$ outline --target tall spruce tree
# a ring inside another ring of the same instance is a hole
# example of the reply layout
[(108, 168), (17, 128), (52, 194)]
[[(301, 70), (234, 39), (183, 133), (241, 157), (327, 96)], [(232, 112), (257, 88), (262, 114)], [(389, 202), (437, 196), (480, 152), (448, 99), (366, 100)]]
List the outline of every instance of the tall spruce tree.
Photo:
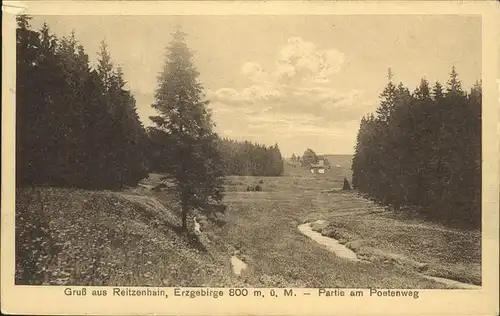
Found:
[(116, 178), (117, 183), (133, 186), (140, 180), (147, 176), (147, 159), (145, 153), (145, 148), (147, 141), (146, 133), (137, 115), (136, 102), (132, 94), (125, 87), (126, 83), (122, 69), (119, 65), (115, 67), (108, 49), (106, 42), (102, 41), (100, 47), (97, 70), (102, 84), (102, 97), (104, 101), (103, 109), (110, 118), (108, 123), (111, 128), (108, 135), (113, 141), (107, 144), (110, 150), (107, 159), (114, 162), (109, 168), (110, 176)]
[(110, 56), (107, 43), (103, 40), (100, 45), (100, 50), (98, 53), (98, 58), (99, 56), (97, 70), (100, 76), (105, 93), (111, 89), (111, 84), (113, 73), (113, 64), (111, 60), (111, 56)]
[(182, 227), (187, 230), (187, 219), (189, 211), (196, 209), (207, 212), (224, 210), (222, 206), (223, 192), (222, 182), (223, 176), (221, 159), (217, 144), (218, 138), (217, 134), (212, 130), (214, 125), (207, 107), (209, 101), (204, 101), (203, 89), (198, 79), (199, 74), (192, 61), (192, 55), (185, 41), (185, 34), (178, 28), (172, 33), (173, 39), (167, 48), (166, 59), (163, 70), (158, 79), (158, 85), (155, 95), (155, 102), (151, 105), (158, 112), (158, 116), (151, 117), (158, 131), (164, 134), (163, 153), (169, 156), (161, 157), (169, 160), (166, 171), (174, 178), (177, 185), (182, 211)]
[(426, 79), (422, 79), (419, 86), (412, 95), (401, 83), (397, 88), (390, 82), (383, 92), (376, 118), (369, 116), (362, 119), (358, 133), (352, 167), (353, 173), (353, 185), (356, 189), (369, 195), (380, 202), (398, 207), (403, 204), (419, 210), (430, 218), (450, 224), (457, 224), (478, 227), (481, 222), (481, 83), (474, 85), (469, 94), (463, 90), (454, 66), (445, 89), (438, 81), (431, 90)]
[(384, 123), (387, 123), (392, 112), (394, 108), (394, 104), (397, 94), (397, 88), (394, 84), (392, 80), (393, 80), (393, 72), (389, 67), (388, 72), (388, 76), (389, 82), (380, 96), (381, 100), (380, 104), (376, 111), (378, 115), (378, 120)]
[(42, 156), (38, 147), (40, 134), (37, 128), (38, 123), (43, 116), (41, 112), (44, 106), (40, 106), (40, 97), (38, 91), (40, 91), (39, 83), (40, 73), (38, 66), (39, 58), (38, 49), (41, 45), (38, 32), (31, 30), (29, 21), (32, 17), (25, 15), (18, 15), (17, 19), (16, 40), (16, 152), (17, 159), (16, 168), (16, 180), (17, 185), (33, 185), (40, 181), (43, 176), (43, 160), (39, 160)]
[[(88, 188), (117, 188), (124, 183), (135, 184), (140, 178), (145, 176), (145, 160), (143, 146), (147, 137), (136, 113), (135, 101), (129, 91), (125, 90), (123, 76), (118, 69), (114, 72), (109, 54), (105, 51), (101, 56), (99, 72), (91, 69), (88, 55), (76, 39), (74, 31), (70, 36), (59, 39), (51, 33), (48, 25), (44, 24), (39, 32), (31, 30), (28, 16), (18, 16), (17, 21), (17, 79), (16, 99), (17, 159), (16, 168), (18, 185), (39, 185), (66, 186)], [(122, 179), (118, 176), (117, 167), (127, 171)], [(112, 113), (112, 109), (119, 110), (121, 121)], [(116, 79), (117, 84), (112, 85), (112, 79)], [(117, 156), (123, 158), (118, 164)], [(109, 80), (101, 80), (105, 75)]]

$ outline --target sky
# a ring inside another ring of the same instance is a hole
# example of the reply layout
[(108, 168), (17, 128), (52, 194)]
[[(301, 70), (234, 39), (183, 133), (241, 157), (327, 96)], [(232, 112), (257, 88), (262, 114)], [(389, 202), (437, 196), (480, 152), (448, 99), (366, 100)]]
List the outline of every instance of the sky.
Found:
[(308, 147), (321, 154), (353, 154), (360, 117), (376, 110), (380, 94), (387, 83), (387, 70), (391, 67), (396, 83), (401, 82), (411, 90), (415, 89), (423, 76), (431, 82), (446, 82), (454, 64), (465, 89), (481, 78), (481, 19), (474, 16), (444, 15), (414, 15), (262, 16), (37, 16), (32, 21), (32, 27), (39, 28), (45, 21), (58, 37), (67, 36), (73, 29), (77, 39), (84, 47), (94, 66), (101, 41), (107, 41), (113, 62), (122, 67), (127, 85), (136, 98), (138, 114), (145, 125), (150, 126), (149, 116), (157, 115), (151, 107), (157, 83), (157, 77), (164, 63), (165, 50), (175, 26), (179, 24), (187, 36), (187, 44), (194, 53), (194, 62), (200, 73), (199, 79), (205, 89), (205, 96), (209, 101), (217, 131), (221, 136), (271, 145), (277, 143), (285, 156), (301, 153)]

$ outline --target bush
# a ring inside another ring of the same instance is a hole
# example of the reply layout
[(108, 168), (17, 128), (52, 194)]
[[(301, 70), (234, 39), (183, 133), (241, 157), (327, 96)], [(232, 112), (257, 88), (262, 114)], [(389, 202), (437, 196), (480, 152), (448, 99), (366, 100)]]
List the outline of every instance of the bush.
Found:
[(347, 179), (345, 178), (344, 177), (344, 182), (342, 190), (351, 190), (351, 187)]
[(255, 191), (262, 191), (262, 187), (258, 184), (255, 186)]

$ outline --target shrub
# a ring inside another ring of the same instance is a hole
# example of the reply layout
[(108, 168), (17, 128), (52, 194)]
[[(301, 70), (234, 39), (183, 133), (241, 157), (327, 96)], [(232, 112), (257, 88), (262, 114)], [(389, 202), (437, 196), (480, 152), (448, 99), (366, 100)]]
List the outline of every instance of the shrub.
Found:
[(351, 187), (347, 179), (345, 178), (344, 177), (344, 182), (342, 190), (351, 190)]

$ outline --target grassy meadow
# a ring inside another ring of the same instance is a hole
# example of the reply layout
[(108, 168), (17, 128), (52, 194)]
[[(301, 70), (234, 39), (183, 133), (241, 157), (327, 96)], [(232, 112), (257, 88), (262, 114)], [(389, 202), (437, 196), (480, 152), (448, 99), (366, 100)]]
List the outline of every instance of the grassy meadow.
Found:
[[(225, 202), (228, 206), (222, 225), (216, 225), (201, 218), (202, 234), (180, 232), (180, 212), (175, 197), (168, 189), (157, 192), (146, 187), (159, 184), (160, 175), (152, 175), (139, 187), (120, 192), (43, 188), (18, 190), (16, 202), (17, 209), (18, 259), (15, 282), (22, 284), (120, 285), (163, 286), (247, 286), (260, 287), (447, 288), (448, 286), (425, 278), (423, 274), (448, 278), (468, 283), (481, 284), (481, 232), (454, 230), (414, 219), (404, 218), (375, 204), (352, 191), (341, 192), (344, 176), (350, 177), (348, 160), (329, 156), (332, 167), (324, 174), (312, 174), (306, 170), (286, 164), (284, 177), (227, 177)], [(327, 222), (312, 227), (324, 235), (335, 238), (357, 253), (363, 261), (353, 262), (338, 257), (298, 231), (297, 225), (322, 219)], [(238, 277), (231, 272), (230, 259), (236, 249), (248, 268)], [(247, 191), (247, 186), (261, 185), (262, 191)]]
[(219, 286), (226, 284), (238, 284), (237, 280), (231, 281), (232, 277), (229, 262), (225, 256), (221, 256), (213, 249), (208, 253), (195, 237), (179, 232), (180, 218), (176, 212), (176, 202), (161, 203), (146, 190), (139, 192), (94, 192), (70, 189), (38, 188), (35, 193), (30, 189), (17, 191), (17, 255), (16, 284), (139, 286), (194, 286), (198, 285)]

